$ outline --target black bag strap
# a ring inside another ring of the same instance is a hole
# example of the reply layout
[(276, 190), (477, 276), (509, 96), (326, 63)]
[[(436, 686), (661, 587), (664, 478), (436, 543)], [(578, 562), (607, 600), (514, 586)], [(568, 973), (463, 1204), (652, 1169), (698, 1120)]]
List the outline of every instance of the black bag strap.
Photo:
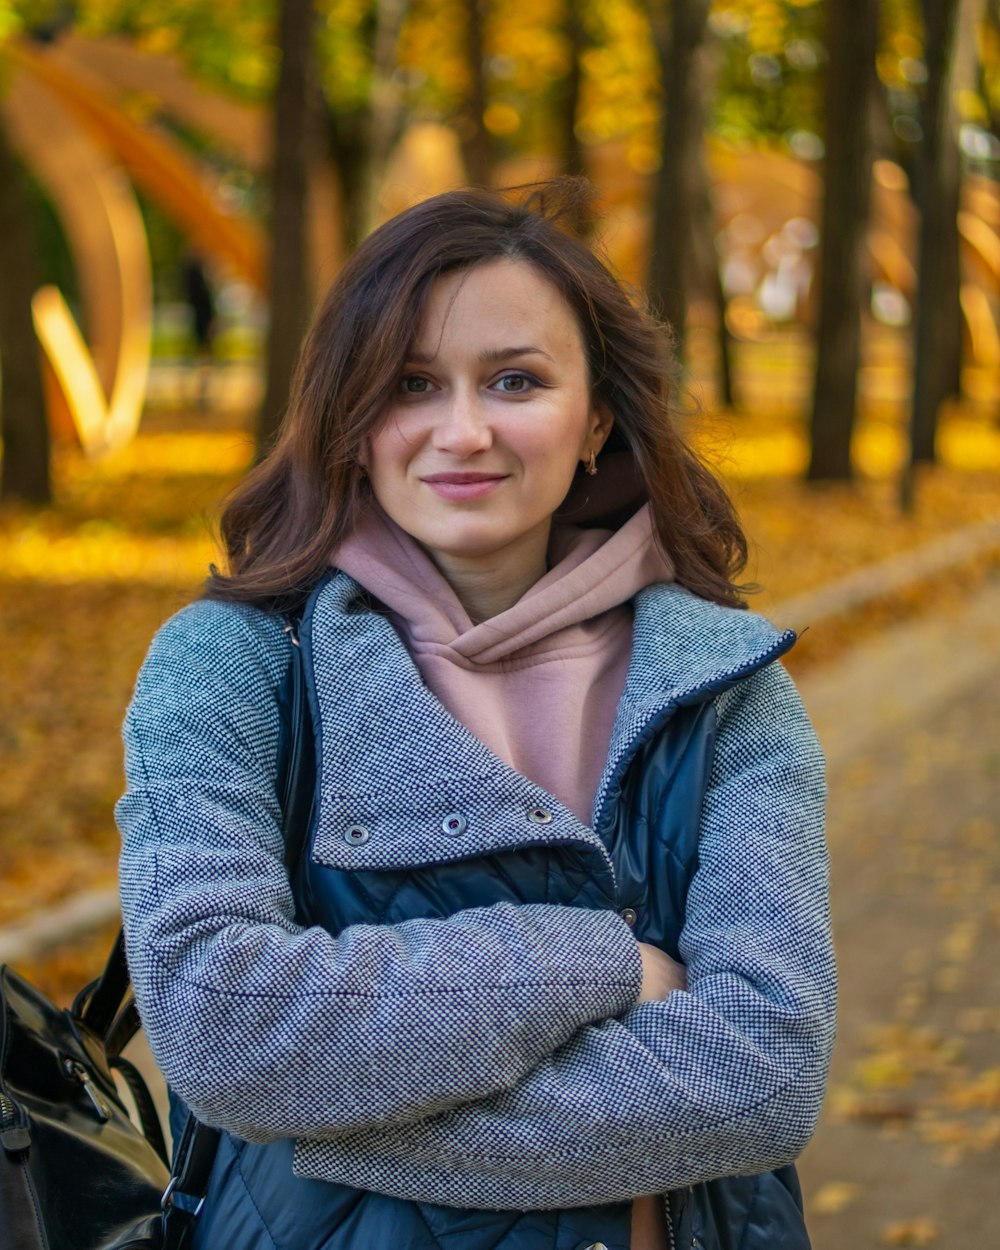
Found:
[(314, 802), (316, 771), (315, 737), (308, 697), (304, 655), (299, 635), (301, 619), (289, 616), (286, 620), (286, 631), (292, 644), (290, 661), (278, 697), (282, 721), (277, 770), (277, 791), (283, 816), (284, 860), (290, 879), (294, 882), (311, 824)]
[(111, 1068), (120, 1073), (128, 1086), (134, 1100), (143, 1133), (164, 1164), (169, 1169), (171, 1165), (159, 1117), (152, 1097), (142, 1075), (132, 1063), (119, 1054), (109, 1059)]
[[(130, 989), (130, 977), (126, 960), (123, 928), (118, 933), (102, 974), (78, 993), (72, 1007), (72, 1013), (102, 1040), (106, 1038)], [(136, 1020), (136, 1027), (119, 1047), (119, 1051), (139, 1027)]]
[(162, 1198), (163, 1220), (163, 1237), (162, 1250), (181, 1250), (189, 1244), (194, 1222), (201, 1213), (222, 1132), (203, 1124), (189, 1114), (180, 1139), (175, 1149), (171, 1180)]
[(126, 999), (120, 1010), (105, 1035), (105, 1048), (109, 1058), (118, 1057), (141, 1026), (138, 1010), (135, 1004), (134, 999), (130, 994)]

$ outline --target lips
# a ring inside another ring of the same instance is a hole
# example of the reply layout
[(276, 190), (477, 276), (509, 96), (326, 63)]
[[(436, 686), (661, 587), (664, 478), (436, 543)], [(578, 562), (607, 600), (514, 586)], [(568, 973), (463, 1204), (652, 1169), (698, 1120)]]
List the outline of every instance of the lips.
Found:
[(442, 472), (424, 476), (421, 479), (435, 494), (444, 499), (459, 502), (481, 498), (491, 493), (506, 479), (507, 475), (476, 472)]

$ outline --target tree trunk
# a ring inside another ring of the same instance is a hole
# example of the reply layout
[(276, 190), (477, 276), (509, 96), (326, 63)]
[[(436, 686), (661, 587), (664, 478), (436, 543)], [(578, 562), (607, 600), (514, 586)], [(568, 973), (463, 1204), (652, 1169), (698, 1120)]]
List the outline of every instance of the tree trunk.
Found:
[(400, 34), (409, 9), (409, 0), (376, 0), (376, 22), (373, 46), (371, 104), (371, 135), (367, 174), (369, 210), (368, 215), (369, 227), (376, 223), (378, 215), (378, 194), (385, 166), (390, 153), (400, 134), (402, 118), (402, 101), (400, 91), (395, 79)]
[[(699, 145), (698, 156), (691, 169), (696, 178), (692, 197), (696, 208), (693, 214), (694, 237), (693, 253), (697, 259), (700, 275), (716, 314), (716, 340), (719, 398), (723, 405), (730, 408), (735, 407), (735, 397), (731, 339), (726, 316), (728, 303), (722, 281), (717, 244), (717, 221), (712, 183), (703, 145)], [(710, 99), (715, 91), (717, 57), (706, 58), (706, 70), (703, 85), (703, 99)]]
[(466, 50), (469, 78), (469, 90), (466, 108), (465, 129), (462, 144), (470, 185), (486, 186), (490, 184), (494, 158), (492, 139), (483, 122), (487, 104), (487, 85), (484, 40), (484, 17), (487, 11), (488, 0), (465, 0), (466, 19)]
[(0, 321), (0, 435), (3, 445), (0, 467), (0, 498), (39, 505), (51, 503), (50, 448), (39, 348), (33, 325), (31, 301), (37, 286), (34, 243), (23, 173), (10, 147), (5, 129), (0, 119)]
[[(960, 186), (960, 162), (951, 104), (951, 69), (960, 0), (920, 0), (925, 29), (925, 60), (927, 75), (922, 110), (923, 135), (917, 158), (917, 202), (921, 212), (918, 249), (918, 284), (914, 339), (914, 371), (911, 417), (911, 464), (935, 462), (937, 422), (940, 406), (951, 390), (949, 364), (954, 359), (953, 335), (961, 333), (961, 317), (958, 299), (958, 239), (957, 220)], [(908, 474), (903, 487), (903, 506), (912, 506), (912, 475)]]
[(848, 480), (852, 477), (851, 441), (856, 419), (862, 307), (867, 279), (866, 241), (871, 190), (870, 104), (876, 81), (877, 0), (842, 0), (826, 6), (827, 65), (824, 102), (826, 155), (819, 268), (820, 280), (817, 349), (811, 422), (811, 454), (807, 474), (810, 480)]
[(337, 111), (324, 107), (324, 119), (327, 145), (337, 176), (344, 216), (344, 242), (346, 251), (351, 251), (362, 241), (369, 227), (369, 188), (371, 179), (370, 142), (371, 118), (369, 108)]
[(314, 6), (311, 0), (280, 0), (278, 33), (281, 61), (274, 106), (274, 156), (272, 176), (273, 195), (271, 225), (270, 315), (267, 339), (267, 374), (265, 392), (257, 423), (257, 454), (262, 457), (272, 444), (284, 414), (298, 352), (312, 312), (308, 265), (308, 234), (307, 221), (309, 172), (318, 143), (319, 123), (318, 110), (319, 92), (314, 49)]
[(716, 243), (716, 214), (710, 178), (703, 153), (696, 166), (698, 184), (695, 190), (696, 211), (693, 216), (695, 250), (716, 316), (716, 347), (718, 359), (718, 380), (720, 402), (727, 407), (735, 406), (732, 360), (732, 344), (726, 317), (727, 301), (723, 286)]
[(587, 45), (586, 34), (581, 11), (581, 0), (565, 0), (563, 31), (569, 49), (569, 63), (560, 98), (561, 165), (564, 175), (582, 175), (585, 171), (583, 149), (577, 134), (577, 120), (581, 87), (581, 60)]
[(694, 237), (694, 218), (703, 127), (702, 79), (698, 55), (705, 37), (710, 0), (675, 0), (668, 6), (664, 0), (648, 0), (649, 17), (661, 71), (663, 119), (661, 130), (661, 163), (654, 186), (653, 223), (648, 289), (651, 304), (673, 329), (679, 357), (683, 360), (690, 254)]

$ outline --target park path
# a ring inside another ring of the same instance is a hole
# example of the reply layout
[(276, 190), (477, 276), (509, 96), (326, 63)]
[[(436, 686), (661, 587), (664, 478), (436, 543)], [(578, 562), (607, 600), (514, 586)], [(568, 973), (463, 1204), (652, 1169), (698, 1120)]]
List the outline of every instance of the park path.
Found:
[(814, 1250), (866, 1250), (886, 1245), (925, 1245), (947, 1250), (984, 1250), (1000, 1246), (1000, 875), (1000, 575), (950, 602), (938, 594), (931, 613), (863, 641), (844, 657), (803, 677), (799, 684), (829, 758), (832, 897), (841, 989), (840, 1023), (831, 1087), (821, 1125), (800, 1163)]

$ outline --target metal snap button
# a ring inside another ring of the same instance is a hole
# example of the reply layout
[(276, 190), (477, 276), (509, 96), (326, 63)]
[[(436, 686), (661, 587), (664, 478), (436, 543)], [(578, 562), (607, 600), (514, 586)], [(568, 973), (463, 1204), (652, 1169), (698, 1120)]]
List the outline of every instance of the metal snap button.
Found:
[(353, 846), (360, 846), (365, 844), (370, 838), (370, 834), (368, 829), (359, 825), (351, 825), (343, 834), (344, 841)]
[(536, 806), (528, 809), (527, 813), (527, 817), (530, 822), (541, 825), (551, 823), (553, 816), (551, 812), (546, 808), (540, 806)]
[(468, 829), (468, 822), (466, 817), (460, 813), (451, 813), (444, 818), (441, 824), (442, 831), (447, 835), (453, 837), (461, 836)]
[(636, 923), (637, 918), (637, 914), (636, 910), (630, 907), (625, 907), (620, 912), (620, 916), (627, 925), (632, 926)]

